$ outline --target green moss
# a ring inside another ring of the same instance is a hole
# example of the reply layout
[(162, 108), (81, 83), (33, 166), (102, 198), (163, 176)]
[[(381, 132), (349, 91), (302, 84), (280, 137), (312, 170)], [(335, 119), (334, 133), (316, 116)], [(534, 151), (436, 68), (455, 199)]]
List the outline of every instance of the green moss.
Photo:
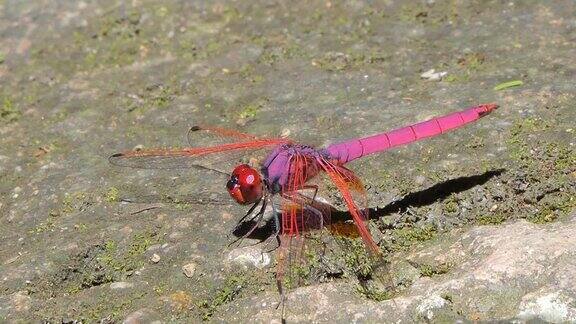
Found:
[(576, 169), (576, 150), (570, 148), (565, 146), (561, 146), (556, 143), (548, 143), (545, 148), (545, 153), (547, 157), (553, 159), (554, 166), (557, 172), (561, 172)]
[(320, 256), (316, 253), (315, 253), (310, 244), (303, 249), (303, 255), (293, 255), (290, 257), (293, 261), (284, 278), (283, 283), (284, 287), (290, 289), (306, 285), (312, 284), (315, 279), (314, 275), (321, 266), (321, 261)]
[(568, 213), (576, 207), (576, 199), (574, 193), (566, 192), (559, 192), (557, 193), (553, 193), (546, 196), (540, 201), (540, 211), (534, 214), (528, 215), (527, 220), (539, 224), (549, 223), (558, 219), (562, 216)]
[(534, 223), (539, 224), (543, 224), (548, 223), (554, 221), (558, 218), (558, 214), (553, 209), (549, 208), (544, 208), (541, 212), (534, 214), (528, 216), (527, 219), (528, 220)]
[(88, 226), (84, 223), (81, 223), (74, 225), (74, 228), (80, 232), (86, 232), (88, 230)]
[(551, 126), (545, 121), (538, 118), (524, 118), (516, 121), (510, 129), (510, 136), (508, 141), (508, 145), (511, 157), (518, 162), (527, 163), (531, 163), (533, 161), (533, 155), (530, 151), (530, 148), (527, 139), (528, 135), (548, 129)]
[(61, 203), (61, 207), (58, 213), (64, 214), (68, 214), (77, 211), (82, 210), (93, 203), (92, 199), (89, 195), (84, 192), (76, 192), (71, 194), (69, 193), (65, 193)]
[(17, 109), (15, 105), (11, 99), (7, 97), (0, 99), (2, 103), (0, 107), (0, 121), (1, 121), (5, 123), (9, 123), (17, 121), (21, 116), (21, 113), (19, 109)]
[(280, 62), (295, 58), (303, 58), (307, 57), (306, 53), (302, 47), (296, 43), (289, 41), (285, 43), (279, 44), (269, 44), (265, 39), (261, 39), (254, 42), (260, 42), (266, 44), (263, 52), (260, 56), (258, 60), (259, 63), (269, 65), (273, 65)]
[(445, 200), (443, 207), (444, 212), (449, 213), (447, 214), (452, 214), (456, 213), (459, 209), (459, 205), (457, 200), (455, 196), (451, 195), (448, 199)]
[(432, 277), (438, 275), (444, 274), (449, 272), (452, 267), (452, 264), (448, 263), (440, 263), (442, 264), (435, 265), (427, 264), (423, 264), (419, 265), (419, 270), (421, 275), (425, 277)]
[(343, 249), (343, 255), (344, 261), (348, 271), (350, 271), (358, 276), (363, 277), (369, 277), (373, 270), (375, 265), (375, 261), (366, 249), (365, 245), (361, 239), (353, 239), (345, 237), (339, 237), (338, 240), (342, 243)]
[(397, 250), (403, 250), (407, 249), (411, 247), (415, 244), (429, 240), (433, 238), (437, 234), (437, 230), (434, 226), (428, 225), (423, 227), (406, 227), (394, 230), (393, 233), (393, 248)]
[(116, 273), (115, 277), (121, 276), (144, 265), (144, 261), (143, 256), (145, 252), (150, 246), (159, 242), (158, 234), (148, 231), (144, 231), (133, 236), (130, 243), (126, 249), (120, 249), (117, 242), (110, 240), (105, 243), (103, 252), (97, 256), (98, 261), (105, 267), (108, 268), (108, 272)]
[(242, 107), (242, 108), (239, 113), (239, 118), (244, 119), (252, 119), (256, 117), (263, 107), (267, 104), (269, 100), (265, 98), (260, 98)]
[(576, 170), (576, 151), (570, 146), (554, 142), (541, 140), (543, 132), (553, 131), (553, 127), (545, 120), (541, 118), (525, 118), (516, 121), (510, 131), (510, 136), (507, 142), (511, 158), (515, 160), (517, 167), (524, 173), (523, 180), (529, 184), (531, 189), (525, 198), (537, 211), (525, 216), (527, 220), (536, 223), (546, 223), (554, 221), (569, 213), (575, 205), (573, 197), (574, 193), (573, 181), (570, 174)]
[(239, 115), (240, 118), (244, 119), (249, 118), (255, 118), (261, 107), (262, 106), (254, 104), (248, 104), (250, 105), (246, 105), (241, 111)]
[(115, 187), (110, 187), (107, 191), (104, 198), (105, 198), (106, 201), (111, 203), (114, 202), (118, 202), (119, 200), (119, 189)]
[(163, 295), (168, 289), (168, 288), (167, 284), (158, 284), (152, 288), (155, 293), (160, 296), (161, 295)]
[(234, 276), (228, 277), (222, 287), (219, 289), (213, 297), (207, 300), (201, 301), (198, 306), (202, 312), (202, 319), (205, 321), (210, 320), (215, 313), (219, 307), (234, 300), (239, 294), (246, 284), (246, 280), (243, 276)]
[(506, 220), (506, 216), (502, 213), (486, 213), (488, 214), (483, 214), (477, 218), (477, 223), (481, 225), (497, 225), (502, 223)]
[(130, 257), (137, 257), (141, 255), (152, 245), (158, 242), (157, 234), (150, 232), (146, 231), (146, 232), (136, 234), (133, 238), (128, 250), (126, 254)]
[(382, 289), (378, 288), (368, 285), (361, 285), (357, 286), (357, 292), (358, 292), (366, 298), (374, 301), (379, 302), (390, 299), (394, 296), (393, 292), (386, 289)]
[(49, 218), (47, 221), (43, 222), (38, 225), (33, 229), (28, 232), (31, 234), (40, 234), (45, 232), (52, 231), (56, 228), (55, 222), (53, 219)]
[(482, 65), (485, 61), (486, 58), (484, 54), (478, 53), (469, 53), (458, 59), (458, 64), (459, 64), (464, 67), (470, 72), (474, 71), (479, 70)]
[(470, 149), (475, 150), (481, 148), (485, 146), (484, 139), (483, 137), (478, 136), (474, 136), (465, 146)]
[(93, 303), (82, 304), (81, 309), (78, 310), (78, 314), (81, 314), (80, 319), (84, 322), (90, 323), (95, 322), (102, 322), (106, 320), (113, 322), (121, 321), (123, 315), (132, 307), (134, 303), (142, 299), (147, 294), (140, 292), (136, 292), (120, 299), (113, 298), (108, 294), (101, 294), (97, 300)]

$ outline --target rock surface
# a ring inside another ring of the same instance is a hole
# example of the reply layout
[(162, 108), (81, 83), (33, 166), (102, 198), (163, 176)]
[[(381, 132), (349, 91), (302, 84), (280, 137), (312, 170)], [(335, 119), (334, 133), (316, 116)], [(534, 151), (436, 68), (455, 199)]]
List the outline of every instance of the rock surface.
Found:
[[(574, 242), (576, 202), (576, 110), (575, 1), (544, 1), (277, 1), (38, 0), (34, 1), (0, 1), (0, 307), (0, 322), (126, 322), (280, 321), (276, 275), (280, 271), (287, 294), (286, 314), (289, 321), (316, 322), (500, 320), (537, 318), (553, 322), (574, 322), (575, 287)], [(321, 196), (338, 209), (331, 212), (332, 227), (289, 242), (293, 253), (279, 266), (274, 223), (267, 217), (236, 250), (227, 246), (251, 230), (257, 219), (236, 225), (248, 208), (232, 204), (226, 190), (226, 175), (236, 163), (258, 162), (265, 150), (210, 160), (212, 171), (197, 168), (135, 169), (110, 164), (109, 155), (126, 150), (211, 144), (222, 138), (187, 136), (192, 125), (215, 125), (267, 137), (286, 137), (318, 147), (341, 140), (374, 134), (481, 103), (497, 102), (501, 108), (476, 123), (450, 133), (353, 162), (349, 166), (365, 184), (371, 231), (391, 266), (389, 271), (366, 253), (337, 192), (325, 178), (318, 178)], [(432, 82), (420, 77), (431, 69), (446, 74)]]
[[(394, 299), (380, 302), (367, 301), (351, 294), (356, 287), (338, 282), (296, 289), (287, 296), (287, 313), (286, 318), (288, 322), (324, 322), (336, 318), (344, 322), (360, 321), (373, 322), (410, 322), (427, 320), (442, 322), (460, 320), (478, 321), (495, 320), (543, 320), (548, 322), (563, 323), (576, 321), (576, 281), (572, 279), (576, 274), (576, 216), (565, 221), (549, 225), (537, 225), (523, 221), (497, 226), (482, 226), (465, 231), (457, 230), (447, 234), (441, 241), (430, 241), (406, 257), (410, 264), (425, 264), (429, 265), (450, 264), (450, 272), (429, 277), (419, 274), (413, 277), (411, 286)], [(239, 309), (247, 308), (255, 310), (253, 319), (263, 322), (279, 313), (273, 308), (279, 297), (273, 295), (240, 301), (218, 317), (222, 321), (234, 319)], [(406, 260), (396, 260), (391, 268), (401, 269), (406, 266)]]

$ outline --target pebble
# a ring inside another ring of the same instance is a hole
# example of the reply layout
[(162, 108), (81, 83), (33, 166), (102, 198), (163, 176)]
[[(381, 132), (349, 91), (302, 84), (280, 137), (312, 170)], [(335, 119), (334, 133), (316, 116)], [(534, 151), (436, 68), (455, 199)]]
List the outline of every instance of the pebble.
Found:
[(146, 249), (147, 253), (149, 251), (153, 251), (161, 249), (161, 245), (159, 244), (155, 244), (150, 246)]
[(447, 72), (444, 71), (440, 72), (436, 72), (435, 69), (431, 69), (421, 74), (421, 78), (426, 79), (430, 81), (438, 81), (442, 79), (443, 77), (447, 75)]
[(281, 131), (281, 135), (279, 135), (283, 138), (287, 138), (286, 137), (290, 136), (291, 132), (291, 130), (287, 128), (285, 128)]
[(415, 183), (419, 185), (421, 185), (425, 183), (426, 179), (427, 178), (421, 175), (418, 175), (415, 179)]
[(12, 303), (16, 311), (21, 312), (27, 311), (30, 309), (31, 305), (31, 299), (28, 295), (28, 291), (18, 291), (18, 292), (12, 295)]
[(123, 320), (122, 324), (128, 324), (151, 323), (163, 323), (159, 320), (160, 316), (156, 312), (150, 309), (146, 308), (142, 308), (130, 314)]
[(256, 268), (261, 269), (267, 266), (271, 263), (271, 258), (268, 253), (264, 253), (259, 249), (251, 246), (234, 249), (228, 255), (227, 260), (232, 263), (245, 266), (245, 267), (252, 266)]
[(491, 212), (493, 212), (497, 210), (498, 209), (498, 205), (496, 204), (494, 204), (490, 209)]
[(135, 285), (133, 283), (125, 282), (113, 282), (115, 283), (111, 283), (110, 286), (111, 289), (122, 289), (131, 288)]
[(195, 263), (191, 263), (184, 265), (182, 268), (183, 273), (187, 276), (186, 277), (190, 278), (193, 276), (195, 271), (196, 265)]
[(150, 261), (154, 263), (158, 263), (159, 262), (161, 258), (158, 254), (154, 253), (150, 259)]

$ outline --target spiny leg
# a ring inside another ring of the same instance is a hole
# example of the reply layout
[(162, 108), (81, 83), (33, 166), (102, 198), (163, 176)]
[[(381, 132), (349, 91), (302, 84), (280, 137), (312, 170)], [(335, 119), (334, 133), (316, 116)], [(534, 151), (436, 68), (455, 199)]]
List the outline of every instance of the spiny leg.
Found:
[(313, 197), (310, 199), (312, 199), (312, 203), (314, 203), (319, 189), (320, 188), (316, 185), (305, 185), (301, 188), (304, 189), (313, 189), (314, 191)]
[(267, 201), (265, 200), (264, 200), (260, 209), (258, 213), (251, 219), (256, 219), (256, 224), (245, 234), (238, 238), (228, 245), (229, 246), (233, 245), (235, 243), (244, 239), (252, 234), (256, 228), (258, 228), (262, 221), (264, 214), (265, 209), (267, 205)]
[[(256, 203), (254, 203), (244, 216), (238, 221), (235, 227), (232, 231), (233, 232), (238, 229), (238, 228), (243, 221), (249, 216), (250, 216), (259, 204), (261, 203), (262, 199), (261, 197)], [(252, 219), (254, 219), (255, 215)]]
[(275, 231), (274, 235), (276, 240), (277, 245), (271, 249), (266, 251), (265, 252), (265, 253), (269, 253), (279, 248), (281, 244), (280, 237), (281, 225), (280, 218), (281, 214), (279, 214), (273, 204), (272, 203), (273, 212), (273, 216)]

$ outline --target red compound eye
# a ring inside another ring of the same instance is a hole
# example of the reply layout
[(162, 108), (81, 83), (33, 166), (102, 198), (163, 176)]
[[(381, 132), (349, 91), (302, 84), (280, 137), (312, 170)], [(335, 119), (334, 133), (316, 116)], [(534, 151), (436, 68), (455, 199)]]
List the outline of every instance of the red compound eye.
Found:
[(236, 167), (233, 171), (230, 179), (227, 184), (227, 188), (230, 195), (240, 204), (249, 204), (258, 201), (262, 196), (263, 186), (261, 177), (258, 171), (246, 164), (243, 164)]

